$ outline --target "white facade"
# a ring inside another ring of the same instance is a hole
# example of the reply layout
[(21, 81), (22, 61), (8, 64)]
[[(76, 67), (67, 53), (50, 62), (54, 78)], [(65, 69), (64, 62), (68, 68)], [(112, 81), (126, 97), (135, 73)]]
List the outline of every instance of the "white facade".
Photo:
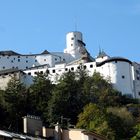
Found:
[(39, 72), (45, 73), (47, 70), (49, 73), (49, 77), (52, 82), (53, 80), (53, 83), (57, 83), (57, 81), (63, 73), (70, 71), (76, 71), (81, 63), (90, 76), (95, 72), (95, 71), (100, 73), (104, 78), (109, 79), (112, 84), (113, 84), (114, 88), (125, 94), (134, 98), (140, 98), (140, 64), (136, 63), (132, 63), (130, 60), (120, 57), (112, 57), (108, 56), (105, 52), (101, 51), (99, 53), (98, 57), (94, 59), (91, 59), (91, 57), (88, 52), (85, 48), (85, 43), (83, 42), (82, 33), (75, 31), (77, 32), (69, 32), (66, 37), (66, 49), (64, 49), (64, 52), (55, 52), (51, 53), (47, 51), (44, 51), (44, 52), (40, 54), (28, 55), (21, 55), (16, 53), (12, 51), (1, 51), (0, 54), (0, 70), (13, 69), (17, 68), (18, 69), (23, 71), (23, 72), (27, 74), (24, 76), (26, 80), (27, 85), (33, 84), (32, 83), (32, 78)]

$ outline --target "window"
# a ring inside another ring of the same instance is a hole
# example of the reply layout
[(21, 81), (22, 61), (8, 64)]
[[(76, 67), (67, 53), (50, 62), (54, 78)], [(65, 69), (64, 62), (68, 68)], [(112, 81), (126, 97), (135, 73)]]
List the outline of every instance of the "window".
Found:
[(28, 58), (28, 56), (25, 57)]
[(20, 59), (18, 59), (18, 62), (20, 62)]
[(40, 71), (40, 74), (43, 74), (43, 71)]
[(80, 66), (78, 66), (77, 69), (80, 69)]
[(137, 77), (137, 80), (140, 80), (140, 77)]
[(86, 69), (86, 65), (84, 65), (84, 69)]
[(37, 74), (37, 72), (34, 72), (34, 74)]
[(20, 56), (17, 57), (20, 58)]
[(57, 61), (57, 58), (55, 58), (55, 61)]
[(71, 40), (74, 40), (74, 37), (72, 37)]
[(52, 70), (52, 73), (55, 73), (55, 70)]
[(49, 70), (46, 70), (46, 73), (49, 74)]
[(26, 66), (26, 69), (28, 69), (28, 66)]
[(11, 60), (11, 63), (13, 63), (13, 60)]
[(71, 69), (73, 72), (74, 68), (74, 67), (72, 67)]
[(28, 63), (28, 60), (26, 60), (26, 63)]
[(46, 61), (46, 59), (43, 60)]
[(73, 44), (70, 45), (73, 46)]
[(90, 68), (93, 68), (93, 65), (91, 63)]
[(5, 66), (3, 66), (3, 69), (5, 69)]
[(68, 71), (68, 68), (65, 68), (65, 71)]
[(14, 66), (11, 68), (14, 69)]
[(139, 97), (140, 96), (140, 92), (138, 92)]
[(114, 62), (117, 63), (117, 61)]
[(34, 61), (37, 62), (37, 60)]
[(122, 79), (126, 78), (124, 77), (126, 76), (122, 75)]
[(29, 72), (28, 75), (31, 75), (31, 72)]
[(139, 74), (140, 74), (138, 69), (137, 71), (136, 69), (136, 73)]

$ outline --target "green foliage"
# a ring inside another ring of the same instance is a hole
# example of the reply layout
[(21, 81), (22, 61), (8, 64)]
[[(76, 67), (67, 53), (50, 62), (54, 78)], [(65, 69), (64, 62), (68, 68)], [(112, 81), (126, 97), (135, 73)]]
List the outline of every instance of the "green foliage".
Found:
[(18, 81), (15, 77), (10, 80), (6, 89), (3, 96), (3, 102), (2, 104), (5, 109), (7, 112), (8, 118), (6, 118), (7, 120), (7, 124), (11, 130), (12, 127), (13, 130), (20, 129), (19, 126), (20, 121), (21, 123), (22, 118), (26, 113), (28, 108), (27, 99), (28, 93), (26, 88), (19, 80)]
[(45, 74), (39, 73), (37, 73), (37, 75), (34, 79), (33, 83), (29, 89), (30, 94), (29, 101), (30, 99), (30, 103), (32, 106), (32, 112), (29, 113), (36, 115), (41, 116), (44, 121), (47, 122), (47, 108), (49, 99), (50, 99), (53, 87), (52, 83), (51, 82), (48, 78), (48, 76), (45, 72)]
[(122, 107), (111, 107), (107, 108), (108, 119), (109, 125), (115, 132), (116, 134), (116, 136), (117, 139), (122, 139), (131, 137), (132, 133), (132, 128), (135, 124), (134, 119), (132, 115), (127, 109), (128, 108)]
[(133, 128), (134, 130), (134, 136), (130, 139), (133, 140), (139, 140), (140, 138), (140, 123), (138, 124)]
[(114, 90), (109, 80), (105, 80), (99, 73), (95, 72), (92, 77), (89, 77), (87, 71), (84, 70), (84, 66), (80, 65), (80, 69), (75, 73), (70, 71), (62, 75), (62, 76), (56, 85), (53, 85), (50, 81), (47, 74), (38, 73), (33, 82), (35, 82), (27, 89), (20, 81), (15, 78), (11, 79), (5, 91), (0, 90), (0, 115), (1, 113), (0, 122), (0, 128), (9, 128), (15, 130), (22, 130), (22, 117), (27, 114), (38, 115), (43, 119), (43, 121), (49, 125), (60, 121), (62, 127), (67, 127), (69, 123), (76, 125), (77, 123), (77, 127), (96, 132), (104, 135), (110, 140), (115, 140), (126, 139), (132, 137), (132, 140), (139, 139), (139, 133), (140, 113), (138, 101), (121, 95), (118, 91)]
[(87, 105), (84, 108), (83, 112), (81, 113), (80, 113), (77, 125), (75, 126), (78, 128), (80, 128), (88, 130), (97, 132), (97, 133), (105, 135), (106, 137), (111, 139), (112, 140), (114, 139), (114, 135), (115, 135), (113, 131), (108, 124), (106, 116), (103, 109), (102, 111), (96, 104), (91, 103)]
[(69, 72), (64, 75), (63, 74), (63, 79), (60, 79), (59, 83), (56, 85), (52, 93), (52, 96), (49, 102), (48, 110), (49, 118), (50, 123), (56, 123), (59, 119), (62, 116), (66, 118), (70, 118), (72, 123), (75, 122), (78, 114), (81, 106), (80, 103), (80, 99), (79, 94), (77, 88), (78, 87), (77, 82), (75, 79), (75, 74), (71, 72)]

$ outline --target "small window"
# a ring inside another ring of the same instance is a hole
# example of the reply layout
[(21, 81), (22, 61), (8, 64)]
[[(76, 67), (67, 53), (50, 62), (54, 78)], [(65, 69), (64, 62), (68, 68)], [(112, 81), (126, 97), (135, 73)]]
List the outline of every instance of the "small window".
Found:
[(20, 56), (17, 57), (20, 58)]
[(14, 59), (15, 61), (15, 58)]
[(139, 74), (140, 74), (138, 69), (137, 71), (136, 69), (136, 73)]
[(139, 97), (140, 96), (140, 92), (138, 92)]
[(73, 44), (70, 45), (73, 46)]
[(9, 59), (9, 57), (6, 58)]
[(65, 71), (68, 71), (68, 68), (65, 68)]
[(137, 77), (137, 80), (140, 80), (140, 77)]
[(91, 63), (90, 68), (93, 68), (93, 65)]
[(18, 62), (20, 62), (20, 59), (18, 59)]
[(52, 73), (55, 73), (55, 70), (52, 70)]
[(55, 58), (55, 61), (57, 61), (57, 58)]
[(28, 58), (28, 56), (25, 57)]
[(26, 60), (26, 63), (28, 63), (28, 60)]
[(46, 70), (46, 73), (49, 74), (49, 70)]
[(46, 59), (43, 60), (46, 61)]
[(72, 37), (71, 40), (74, 40), (74, 37)]
[(73, 72), (74, 68), (74, 67), (72, 67), (71, 69)]
[(80, 66), (78, 66), (77, 69), (80, 69)]
[(114, 62), (117, 63), (117, 61)]
[(122, 75), (122, 79), (126, 78), (124, 77), (126, 76)]
[(34, 72), (34, 74), (37, 74), (37, 72)]
[(37, 62), (37, 60), (34, 61)]
[(3, 69), (5, 69), (5, 66), (3, 66)]
[(84, 65), (84, 69), (86, 69), (86, 65)]
[(11, 63), (13, 63), (13, 60), (11, 60)]
[(63, 60), (64, 61), (65, 61), (64, 57)]
[(11, 68), (14, 69), (14, 67)]
[(40, 71), (40, 74), (43, 74), (43, 71)]
[(31, 75), (31, 72), (29, 72), (28, 75)]
[(26, 66), (26, 69), (28, 69), (28, 66)]

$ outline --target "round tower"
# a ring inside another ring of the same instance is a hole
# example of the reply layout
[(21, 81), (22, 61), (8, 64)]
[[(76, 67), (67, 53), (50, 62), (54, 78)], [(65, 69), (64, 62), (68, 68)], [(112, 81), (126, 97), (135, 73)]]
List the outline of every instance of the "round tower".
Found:
[(68, 53), (72, 55), (73, 57), (77, 59), (78, 58), (79, 58), (86, 52), (85, 47), (84, 49), (85, 43), (83, 42), (82, 33), (77, 31), (76, 31), (74, 32), (69, 32), (66, 36), (66, 50), (65, 48), (64, 53)]

